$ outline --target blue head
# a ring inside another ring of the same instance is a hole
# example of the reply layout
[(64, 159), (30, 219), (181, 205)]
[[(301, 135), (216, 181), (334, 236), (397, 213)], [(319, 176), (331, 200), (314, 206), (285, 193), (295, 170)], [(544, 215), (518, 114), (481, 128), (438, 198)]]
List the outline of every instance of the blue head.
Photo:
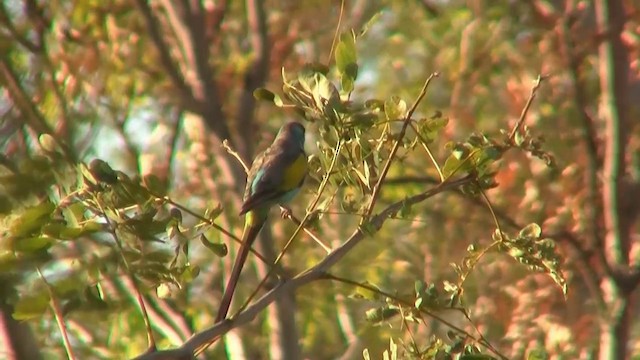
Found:
[(304, 150), (305, 136), (305, 129), (303, 125), (299, 122), (291, 121), (282, 126), (279, 131), (276, 137), (276, 141), (280, 139), (286, 139), (287, 141), (291, 141), (302, 150)]

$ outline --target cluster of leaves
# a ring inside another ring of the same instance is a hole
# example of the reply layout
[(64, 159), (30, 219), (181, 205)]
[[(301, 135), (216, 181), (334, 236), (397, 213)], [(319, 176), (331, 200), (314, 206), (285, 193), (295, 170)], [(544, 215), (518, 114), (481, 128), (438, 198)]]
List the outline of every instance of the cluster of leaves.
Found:
[(509, 255), (519, 262), (525, 265), (532, 271), (547, 273), (562, 290), (565, 297), (567, 293), (567, 285), (560, 268), (561, 260), (559, 256), (556, 252), (556, 245), (553, 239), (542, 237), (542, 230), (539, 225), (532, 223), (520, 230), (518, 234), (514, 236), (510, 236), (497, 230), (493, 233), (493, 239), (498, 245), (498, 251)]
[[(15, 285), (21, 286), (20, 296), (11, 296), (15, 319), (27, 319), (39, 317), (48, 307), (52, 295), (61, 303), (64, 314), (77, 310), (105, 310), (113, 299), (106, 300), (100, 283), (115, 276), (127, 275), (141, 283), (145, 289), (180, 287), (193, 281), (200, 269), (188, 261), (188, 241), (196, 232), (182, 227), (182, 212), (176, 208), (167, 209), (169, 200), (162, 191), (160, 181), (152, 175), (137, 179), (115, 170), (102, 160), (94, 160), (89, 165), (64, 163), (59, 152), (47, 151), (46, 155), (29, 160), (26, 164), (39, 164), (36, 168), (43, 174), (38, 182), (42, 185), (36, 194), (33, 188), (27, 194), (19, 184), (18, 179), (23, 171), (4, 176), (3, 186), (7, 191), (5, 196), (14, 199), (30, 198), (32, 205), (12, 208), (12, 214), (1, 219), (4, 228), (0, 250), (0, 266), (7, 274), (14, 273)], [(73, 266), (66, 269), (61, 255), (73, 249), (91, 253)], [(226, 245), (212, 243), (200, 232), (200, 240), (218, 256), (226, 255)], [(220, 214), (221, 208), (207, 212), (196, 226), (209, 225)], [(40, 269), (50, 279), (34, 278), (23, 275), (40, 273)], [(170, 244), (177, 244), (172, 253)], [(45, 136), (40, 145), (47, 143)]]

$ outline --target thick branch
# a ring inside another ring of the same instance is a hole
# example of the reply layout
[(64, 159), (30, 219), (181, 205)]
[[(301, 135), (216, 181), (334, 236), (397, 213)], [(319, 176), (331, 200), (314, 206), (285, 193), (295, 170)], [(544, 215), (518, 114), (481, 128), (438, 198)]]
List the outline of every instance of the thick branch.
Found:
[(629, 138), (628, 86), (629, 64), (627, 51), (623, 43), (621, 36), (625, 21), (623, 2), (619, 0), (601, 0), (596, 2), (596, 13), (599, 33), (605, 34), (605, 40), (599, 45), (599, 70), (601, 93), (600, 115), (605, 122), (606, 142), (603, 169), (603, 196), (605, 233), (605, 253), (610, 265), (621, 264), (628, 265), (629, 260), (628, 256), (630, 248), (630, 234), (627, 230), (628, 219), (621, 205), (624, 201), (623, 180), (625, 173), (625, 151)]

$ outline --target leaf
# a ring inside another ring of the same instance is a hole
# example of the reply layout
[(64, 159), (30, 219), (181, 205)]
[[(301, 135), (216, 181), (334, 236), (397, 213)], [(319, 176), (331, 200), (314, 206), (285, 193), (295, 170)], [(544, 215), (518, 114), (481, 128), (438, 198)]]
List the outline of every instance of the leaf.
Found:
[(369, 30), (378, 20), (382, 14), (382, 11), (378, 11), (364, 24), (359, 32), (358, 36), (360, 37), (366, 34)]
[(370, 99), (365, 101), (365, 107), (371, 110), (383, 110), (385, 105), (384, 101), (377, 99)]
[(49, 220), (50, 215), (54, 211), (56, 206), (48, 200), (29, 208), (17, 218), (12, 221), (9, 230), (10, 234), (15, 237), (20, 237), (32, 235), (40, 231), (40, 230)]
[(535, 223), (531, 223), (520, 230), (519, 235), (519, 237), (534, 239), (539, 239), (541, 235), (542, 231), (540, 226), (539, 225)]
[(196, 265), (188, 264), (184, 269), (180, 277), (180, 283), (184, 284), (185, 283), (189, 283), (193, 281), (200, 273), (200, 267)]
[(454, 152), (447, 159), (442, 169), (444, 177), (447, 178), (461, 172), (466, 172), (472, 169), (472, 165), (470, 161), (467, 160), (467, 158), (461, 159), (458, 154)]
[[(342, 35), (340, 40), (336, 47), (335, 54), (336, 67), (341, 74), (347, 73), (347, 67), (351, 66), (352, 64), (357, 66), (357, 56), (355, 43), (355, 39), (350, 32)], [(355, 80), (355, 76), (353, 79)]]
[(29, 253), (34, 252), (50, 247), (54, 240), (49, 237), (39, 236), (35, 237), (16, 239), (14, 242), (13, 250), (17, 252)]
[(19, 320), (26, 320), (42, 316), (47, 309), (49, 305), (49, 301), (50, 299), (48, 293), (43, 293), (36, 296), (29, 296), (21, 297), (14, 307), (14, 311), (12, 315), (14, 319)]
[(39, 143), (40, 145), (45, 151), (53, 153), (57, 151), (58, 146), (54, 138), (54, 137), (49, 134), (44, 133), (39, 136)]
[(200, 234), (200, 240), (203, 245), (208, 249), (212, 251), (216, 256), (223, 257), (227, 255), (228, 253), (228, 249), (226, 244), (222, 243), (214, 243), (210, 242), (204, 234)]
[(254, 98), (258, 100), (262, 100), (270, 102), (273, 102), (275, 98), (275, 94), (269, 90), (265, 88), (258, 88), (254, 90), (253, 94)]
[(406, 102), (399, 97), (394, 95), (389, 100), (385, 101), (384, 105), (384, 109), (387, 120), (393, 121), (404, 118), (405, 114), (406, 114), (407, 106)]

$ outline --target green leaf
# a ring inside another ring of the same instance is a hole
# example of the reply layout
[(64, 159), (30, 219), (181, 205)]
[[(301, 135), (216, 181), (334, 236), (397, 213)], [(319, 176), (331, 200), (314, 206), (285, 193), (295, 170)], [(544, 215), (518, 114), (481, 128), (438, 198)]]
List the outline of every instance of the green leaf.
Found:
[(406, 102), (399, 97), (394, 95), (389, 100), (385, 101), (384, 105), (384, 109), (387, 120), (394, 121), (394, 120), (403, 119), (406, 113), (407, 107)]
[(212, 251), (216, 256), (223, 257), (227, 255), (228, 253), (228, 249), (226, 244), (222, 243), (213, 243), (209, 241), (205, 235), (201, 234), (200, 236), (200, 240), (203, 245), (208, 249)]
[(29, 208), (17, 218), (13, 220), (9, 228), (10, 234), (15, 237), (20, 237), (32, 235), (40, 231), (40, 230), (49, 220), (51, 213), (55, 210), (56, 206), (48, 200)]
[(467, 172), (472, 169), (472, 165), (470, 161), (465, 157), (464, 159), (459, 158), (459, 153), (453, 152), (447, 159), (442, 169), (443, 175), (447, 178), (457, 173), (462, 173)]
[(48, 293), (43, 293), (37, 296), (21, 297), (14, 307), (14, 311), (12, 315), (14, 319), (19, 320), (26, 320), (42, 316), (47, 309), (49, 305), (49, 301), (50, 299)]
[(355, 43), (355, 39), (351, 32), (342, 35), (340, 40), (336, 47), (335, 54), (336, 67), (341, 74), (347, 73), (347, 67), (357, 64), (357, 56)]
[(368, 99), (370, 100), (366, 100), (364, 104), (366, 108), (367, 108), (371, 110), (383, 110), (384, 108), (385, 102), (381, 100), (377, 99)]
[(359, 32), (358, 36), (360, 37), (366, 34), (369, 30), (378, 20), (382, 14), (382, 11), (378, 11), (364, 24)]
[(54, 138), (54, 137), (49, 134), (44, 133), (39, 136), (39, 143), (40, 145), (45, 151), (53, 153), (57, 151), (58, 146)]
[(50, 237), (38, 236), (39, 237), (21, 238), (15, 240), (13, 246), (14, 251), (19, 252), (27, 253), (34, 252), (50, 247), (54, 240)]
[(258, 100), (262, 100), (270, 102), (273, 102), (275, 98), (275, 94), (269, 90), (265, 88), (258, 88), (254, 90), (253, 94), (254, 98)]
[(185, 283), (189, 283), (193, 281), (200, 273), (200, 267), (196, 265), (188, 264), (184, 269), (180, 277), (180, 282), (184, 284)]

